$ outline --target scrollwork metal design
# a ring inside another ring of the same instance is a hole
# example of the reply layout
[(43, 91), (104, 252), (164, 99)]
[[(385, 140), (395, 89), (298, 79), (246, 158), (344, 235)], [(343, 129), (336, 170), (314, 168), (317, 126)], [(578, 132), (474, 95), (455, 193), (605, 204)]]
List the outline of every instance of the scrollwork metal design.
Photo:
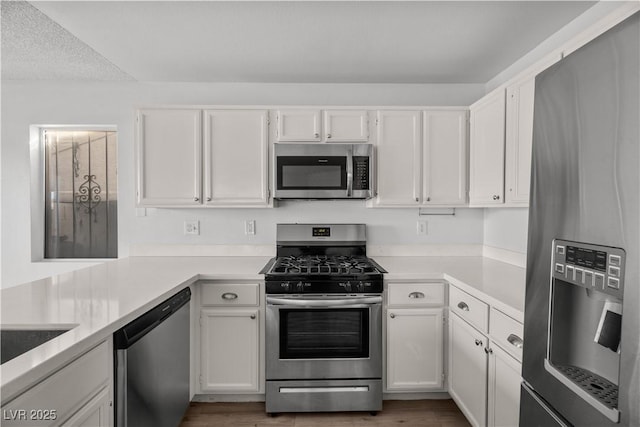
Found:
[(78, 209), (83, 208), (85, 213), (90, 214), (94, 213), (95, 209), (102, 201), (102, 190), (100, 185), (96, 181), (96, 175), (90, 174), (83, 177), (85, 181), (78, 187), (78, 191), (75, 196), (76, 202), (78, 205)]

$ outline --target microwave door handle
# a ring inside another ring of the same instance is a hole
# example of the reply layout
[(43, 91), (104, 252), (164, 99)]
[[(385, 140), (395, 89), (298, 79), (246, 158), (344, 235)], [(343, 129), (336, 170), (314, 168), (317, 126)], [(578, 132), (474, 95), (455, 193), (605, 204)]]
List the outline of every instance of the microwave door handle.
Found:
[(352, 197), (353, 187), (353, 146), (349, 146), (347, 153), (347, 163), (346, 167), (347, 171), (347, 197)]

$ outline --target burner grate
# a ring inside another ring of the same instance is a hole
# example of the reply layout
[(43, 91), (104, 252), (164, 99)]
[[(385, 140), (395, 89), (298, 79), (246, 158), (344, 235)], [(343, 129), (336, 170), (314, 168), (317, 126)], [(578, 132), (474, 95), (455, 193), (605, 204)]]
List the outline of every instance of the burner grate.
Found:
[(568, 365), (562, 366), (554, 365), (556, 368), (585, 391), (609, 408), (617, 408), (618, 400), (618, 387), (614, 384), (604, 378), (585, 369), (579, 367)]

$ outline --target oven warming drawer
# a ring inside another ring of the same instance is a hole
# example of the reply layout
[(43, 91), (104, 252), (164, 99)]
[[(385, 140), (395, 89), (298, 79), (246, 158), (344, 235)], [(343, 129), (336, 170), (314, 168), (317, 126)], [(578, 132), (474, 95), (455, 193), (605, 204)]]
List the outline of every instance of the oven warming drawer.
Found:
[(266, 381), (266, 413), (293, 412), (344, 411), (367, 411), (374, 412), (382, 410), (382, 381), (378, 379), (362, 380), (334, 380)]

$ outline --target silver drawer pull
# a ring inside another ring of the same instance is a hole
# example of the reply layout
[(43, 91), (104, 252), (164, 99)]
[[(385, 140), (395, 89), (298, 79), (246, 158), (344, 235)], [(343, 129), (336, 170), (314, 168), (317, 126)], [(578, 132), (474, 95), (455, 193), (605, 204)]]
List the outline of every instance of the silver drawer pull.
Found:
[(422, 292), (411, 292), (408, 296), (409, 298), (414, 299), (418, 299), (425, 298), (425, 294)]
[(255, 314), (251, 314), (250, 317), (252, 319), (256, 319), (256, 315)]
[(234, 300), (238, 298), (238, 294), (229, 292), (228, 292), (221, 294), (221, 298), (225, 300)]
[(390, 318), (393, 318), (391, 319), (395, 318), (395, 314), (391, 313), (390, 316)]
[(481, 340), (477, 339), (475, 339), (475, 345), (478, 346), (482, 346), (483, 342)]
[(464, 302), (459, 302), (457, 305), (458, 308), (464, 311), (469, 311), (469, 306)]
[(520, 337), (516, 336), (518, 335), (510, 334), (507, 339), (508, 342), (517, 348), (521, 349), (523, 346), (523, 341)]

